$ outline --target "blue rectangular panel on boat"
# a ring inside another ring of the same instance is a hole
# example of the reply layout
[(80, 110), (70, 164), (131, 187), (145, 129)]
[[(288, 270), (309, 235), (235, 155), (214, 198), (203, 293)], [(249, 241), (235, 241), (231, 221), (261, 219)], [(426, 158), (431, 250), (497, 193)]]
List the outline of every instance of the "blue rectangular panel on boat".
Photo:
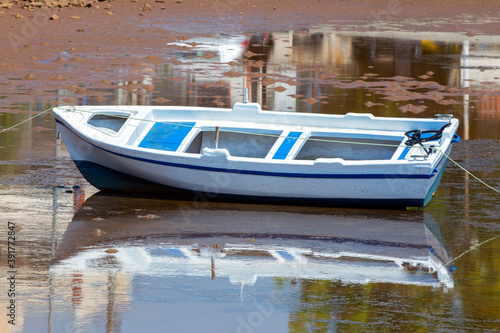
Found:
[(273, 157), (273, 159), (286, 159), (287, 156), (290, 152), (292, 148), (295, 144), (297, 140), (303, 132), (290, 132), (283, 142), (282, 143), (276, 152)]
[(187, 257), (180, 249), (176, 248), (156, 248), (150, 250), (149, 254), (154, 257), (164, 257), (183, 258), (187, 258)]
[(403, 160), (407, 157), (406, 156), (410, 150), (410, 147), (405, 147), (403, 151), (399, 157), (398, 160)]
[(176, 151), (184, 139), (195, 125), (195, 122), (183, 122), (179, 123), (156, 123), (150, 130), (138, 146), (144, 148), (172, 151)]
[(281, 250), (280, 250), (276, 251), (276, 252), (281, 255), (282, 258), (288, 261), (293, 261), (295, 260), (293, 256), (288, 252)]

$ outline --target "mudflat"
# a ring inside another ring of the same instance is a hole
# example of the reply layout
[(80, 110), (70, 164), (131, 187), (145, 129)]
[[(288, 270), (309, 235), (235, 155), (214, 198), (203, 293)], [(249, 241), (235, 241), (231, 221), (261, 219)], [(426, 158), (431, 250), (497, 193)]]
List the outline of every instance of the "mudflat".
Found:
[[(380, 30), (389, 27), (394, 30), (456, 32), (472, 37), (479, 34), (497, 34), (500, 30), (500, 22), (496, 19), (500, 11), (497, 1), (479, 0), (460, 1), (456, 0), (412, 1), (390, 0), (361, 1), (323, 0), (308, 1), (290, 0), (281, 1), (257, 0), (248, 1), (236, 0), (207, 1), (203, 0), (133, 0), (94, 1), (90, 0), (58, 1), (4, 1), (0, 5), (0, 81), (4, 97), (0, 102), (2, 108), (11, 107), (13, 103), (20, 103), (43, 100), (59, 103), (65, 102), (60, 90), (68, 90), (80, 96), (92, 94), (92, 90), (112, 89), (112, 82), (123, 81), (133, 81), (142, 77), (148, 66), (164, 62), (168, 56), (168, 43), (186, 39), (192, 36), (211, 36), (215, 34), (226, 34), (307, 29), (312, 26), (327, 24), (338, 30), (353, 29), (360, 31)], [(155, 90), (153, 85), (145, 90)]]

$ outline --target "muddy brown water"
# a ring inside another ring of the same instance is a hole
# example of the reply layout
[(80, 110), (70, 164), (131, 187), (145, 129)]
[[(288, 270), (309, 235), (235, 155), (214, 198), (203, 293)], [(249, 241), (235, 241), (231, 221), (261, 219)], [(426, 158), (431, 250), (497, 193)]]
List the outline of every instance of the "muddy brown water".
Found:
[[(151, 197), (132, 198), (104, 195), (88, 184), (74, 167), (62, 142), (56, 139), (54, 122), (49, 112), (0, 135), (0, 193), (2, 273), (0, 299), (2, 332), (138, 332), (181, 331), (185, 332), (426, 331), (500, 331), (500, 238), (478, 245), (500, 234), (498, 194), (480, 183), (450, 161), (432, 201), (423, 211), (402, 211), (237, 204)], [(60, 102), (70, 104), (120, 104), (226, 106), (243, 100), (243, 88), (249, 88), (251, 100), (270, 110), (324, 113), (369, 112), (379, 116), (432, 117), (437, 113), (448, 113), (460, 119), (461, 142), (454, 145), (451, 157), (489, 185), (500, 189), (500, 36), (481, 35), (470, 37), (456, 33), (423, 34), (386, 31), (355, 33), (324, 26), (308, 30), (196, 37), (170, 45), (164, 55), (143, 58), (136, 81), (114, 80), (45, 92), (47, 97), (18, 96), (17, 89), (1, 91), (0, 126), (9, 127)], [(88, 53), (70, 63), (73, 70), (85, 69), (85, 60), (98, 54)], [(432, 260), (448, 268), (433, 274), (423, 267)], [(39, 68), (68, 56), (58, 53), (51, 59), (43, 59)], [(20, 88), (33, 83), (2, 78)], [(112, 77), (117, 77), (121, 68), (109, 68)], [(16, 326), (10, 324), (8, 314), (13, 314)], [(448, 261), (470, 250), (452, 263)]]

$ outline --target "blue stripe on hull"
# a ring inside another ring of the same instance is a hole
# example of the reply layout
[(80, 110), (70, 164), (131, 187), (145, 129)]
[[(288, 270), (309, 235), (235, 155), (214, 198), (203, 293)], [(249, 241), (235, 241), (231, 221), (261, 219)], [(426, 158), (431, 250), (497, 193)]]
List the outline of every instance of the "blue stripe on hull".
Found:
[(166, 186), (143, 180), (91, 162), (85, 161), (75, 161), (76, 165), (84, 177), (94, 186), (103, 191), (124, 193), (143, 193), (160, 194), (164, 197), (169, 197), (177, 199), (204, 201), (249, 202), (298, 205), (319, 206), (358, 207), (393, 208), (424, 207), (424, 199), (327, 199), (305, 198), (290, 198), (259, 196), (231, 195), (216, 193), (203, 193)]

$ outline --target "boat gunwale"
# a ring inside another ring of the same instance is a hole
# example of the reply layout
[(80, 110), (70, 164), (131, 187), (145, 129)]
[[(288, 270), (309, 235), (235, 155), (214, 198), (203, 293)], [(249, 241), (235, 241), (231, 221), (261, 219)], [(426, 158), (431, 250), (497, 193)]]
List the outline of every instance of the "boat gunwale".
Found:
[[(286, 120), (316, 120), (322, 123), (326, 120), (340, 120), (344, 122), (359, 120), (365, 120), (375, 123), (384, 123), (388, 122), (401, 125), (408, 124), (421, 124), (432, 125), (437, 129), (449, 123), (458, 125), (458, 119), (422, 118), (384, 117), (375, 116), (370, 113), (356, 113), (350, 112), (343, 114), (334, 114), (289, 112), (261, 110), (260, 105), (257, 112), (250, 110), (248, 115), (256, 114), (264, 119), (255, 119), (255, 116), (250, 122), (246, 119), (238, 119), (238, 115), (245, 113), (240, 110), (236, 111), (236, 107), (229, 108), (196, 107), (184, 106), (80, 106), (77, 108), (73, 106), (62, 106), (54, 108), (55, 112), (62, 111), (96, 114), (95, 109), (100, 113), (131, 113), (138, 117), (129, 119), (128, 121), (174, 122), (189, 121), (198, 121), (202, 120), (205, 122), (219, 121), (239, 123), (253, 124), (257, 127), (261, 127), (266, 124), (270, 126), (281, 126), (292, 129), (296, 125), (298, 130), (302, 127), (312, 128), (316, 127), (320, 129), (325, 128), (329, 128), (339, 130), (358, 130), (392, 132), (406, 132), (406, 129), (395, 129), (361, 128), (349, 126), (340, 126), (336, 127), (329, 125), (314, 125), (291, 122)], [(213, 117), (193, 117), (198, 113), (205, 115), (221, 115), (226, 116), (230, 114), (235, 115), (234, 119), (227, 120), (227, 116), (222, 119), (213, 119)], [(154, 117), (161, 112), (169, 113), (168, 118), (164, 116), (160, 118)], [(269, 118), (273, 119), (273, 116), (279, 116), (279, 122), (274, 122), (264, 118)], [(251, 103), (235, 103), (241, 105), (259, 105)], [(422, 130), (428, 130), (431, 128), (422, 128)], [(175, 111), (182, 111), (181, 115)], [(410, 128), (407, 130), (415, 130), (415, 128)], [(84, 108), (80, 111), (78, 108)]]
[[(318, 161), (320, 163), (335, 162), (339, 162), (344, 165), (375, 164), (402, 164), (420, 162), (430, 162), (424, 164), (434, 164), (426, 159), (422, 160), (412, 159), (414, 160), (404, 160), (395, 161), (400, 154), (398, 150), (405, 147), (404, 144), (405, 137), (403, 133), (399, 131), (385, 130), (347, 129), (343, 128), (334, 128), (325, 126), (321, 127), (311, 126), (290, 127), (285, 124), (280, 124), (283, 130), (297, 129), (310, 133), (306, 141), (313, 136), (329, 137), (343, 139), (347, 138), (373, 140), (385, 140), (397, 142), (395, 139), (401, 139), (399, 145), (394, 144), (394, 153), (391, 159), (346, 160), (342, 158), (320, 158), (313, 160), (283, 160), (281, 161), (265, 159), (266, 163), (288, 164), (313, 165)], [(100, 113), (91, 113), (87, 118), (85, 122), (78, 122), (76, 126), (70, 125), (85, 137), (89, 138), (79, 126), (83, 125), (113, 138), (117, 141), (128, 126), (135, 128), (139, 127), (131, 122), (140, 122), (144, 119), (131, 118), (132, 115), (141, 113), (133, 105), (126, 108), (121, 107), (101, 109)], [(137, 137), (133, 145), (126, 141), (132, 134), (131, 132), (128, 138), (123, 138), (122, 142), (111, 142), (104, 140), (97, 141), (111, 147), (135, 151), (149, 152), (159, 156), (189, 156), (198, 158), (204, 153), (190, 153), (146, 148), (138, 147), (141, 135), (147, 135), (148, 126), (142, 131), (147, 133), (136, 134)], [(117, 133), (110, 133), (87, 123), (96, 114), (103, 114), (110, 115), (110, 113), (128, 113), (129, 117)], [(241, 128), (234, 125), (245, 124), (245, 128), (250, 130), (250, 134), (267, 132), (265, 131), (279, 132), (281, 129), (276, 129), (276, 125), (270, 124), (263, 128), (262, 125), (254, 122), (230, 121), (223, 121), (227, 126), (223, 126), (226, 130), (230, 129)], [(204, 120), (199, 127), (198, 132), (205, 130), (205, 128), (211, 128), (211, 124), (215, 127), (215, 120)], [(245, 161), (250, 161), (254, 160), (262, 162), (264, 159), (258, 158), (234, 156), (230, 155), (231, 160), (239, 161), (241, 158)], [(445, 132), (449, 132), (447, 136), (451, 137), (455, 132), (454, 128), (458, 126), (458, 120), (455, 119), (455, 125), (445, 129)], [(226, 110), (230, 111), (233, 109), (204, 108), (199, 107), (195, 109)], [(61, 114), (60, 117), (64, 119), (66, 123), (74, 123)], [(444, 141), (438, 146), (443, 147), (448, 146)], [(63, 111), (74, 112), (68, 110), (63, 107), (58, 107)], [(144, 115), (144, 118), (151, 115), (150, 111)], [(141, 108), (152, 109), (152, 107), (141, 106)], [(427, 121), (434, 121), (437, 119), (424, 119)], [(153, 123), (159, 122), (152, 120), (147, 120)], [(277, 140), (281, 135), (275, 134)], [(192, 142), (192, 140), (186, 144), (189, 146)], [(170, 109), (178, 109), (173, 107), (168, 107)], [(187, 107), (181, 107), (187, 109), (194, 109)], [(89, 108), (99, 108), (97, 106)], [(194, 127), (197, 127), (198, 121)], [(445, 137), (440, 140), (446, 140)]]

